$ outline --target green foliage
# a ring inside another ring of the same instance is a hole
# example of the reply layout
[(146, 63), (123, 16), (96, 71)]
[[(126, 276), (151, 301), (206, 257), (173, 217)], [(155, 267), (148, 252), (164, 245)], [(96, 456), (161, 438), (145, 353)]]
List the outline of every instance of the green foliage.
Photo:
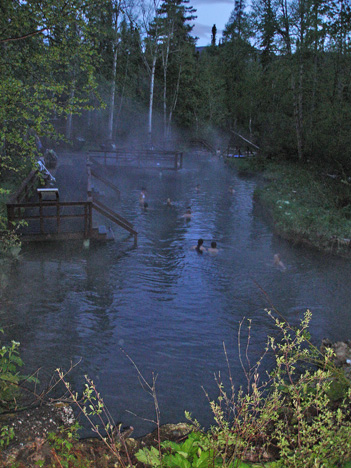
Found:
[(348, 239), (351, 228), (351, 187), (340, 180), (331, 178), (325, 173), (321, 173), (320, 169), (312, 165), (307, 168), (286, 163), (267, 163), (264, 175), (267, 182), (264, 188), (256, 191), (255, 196), (263, 201), (271, 212), (277, 232), (289, 238), (293, 238), (297, 241), (306, 241), (321, 249), (342, 252), (346, 252), (349, 244), (342, 241)]
[[(274, 322), (279, 337), (269, 337), (265, 353), (252, 368), (244, 368), (240, 350), (240, 357), (247, 380), (247, 389), (240, 388), (236, 390), (228, 362), (230, 388), (228, 392), (219, 374), (217, 378), (219, 396), (217, 400), (209, 400), (216, 424), (206, 432), (201, 432), (198, 423), (194, 421), (196, 430), (182, 443), (163, 442), (160, 446), (160, 450), (153, 448), (140, 450), (136, 455), (138, 460), (145, 464), (157, 467), (181, 468), (222, 466), (233, 467), (264, 466), (268, 468), (335, 468), (339, 466), (348, 466), (351, 459), (351, 392), (350, 383), (340, 371), (333, 364), (333, 352), (329, 349), (323, 355), (311, 344), (308, 330), (312, 314), (307, 311), (299, 326), (293, 327), (282, 318), (267, 311)], [(259, 369), (266, 353), (275, 358), (275, 364), (264, 382), (259, 375)], [(338, 384), (340, 392), (336, 395), (331, 390), (334, 384)], [(335, 396), (339, 398), (337, 406), (335, 402)], [(249, 344), (251, 324), (249, 323)]]
[(84, 20), (85, 2), (80, 0), (73, 2), (46, 0), (42, 2), (13, 2), (12, 8), (8, 7), (0, 20), (0, 42), (3, 52), (0, 57), (0, 154), (1, 158), (0, 171), (0, 181), (16, 175), (22, 178), (31, 168), (37, 155), (37, 151), (35, 139), (37, 135), (55, 138), (56, 131), (53, 124), (53, 119), (66, 118), (69, 114), (78, 113), (88, 106), (88, 102), (95, 89), (93, 49), (87, 24)]
[(82, 459), (79, 452), (74, 447), (74, 443), (79, 440), (78, 432), (80, 428), (79, 424), (76, 423), (68, 428), (61, 427), (58, 433), (49, 433), (47, 439), (52, 448), (55, 461), (52, 466), (54, 468), (87, 468), (93, 464), (86, 459)]
[[(258, 372), (261, 361), (251, 370), (246, 370), (248, 383), (247, 390), (239, 389), (236, 393), (232, 379), (229, 395), (225, 390), (222, 382), (218, 380), (220, 395), (217, 401), (210, 401), (216, 424), (207, 435), (215, 453), (222, 457), (224, 466), (234, 459), (247, 460), (258, 462), (267, 460), (268, 454), (274, 453), (277, 460), (269, 466), (279, 467), (333, 467), (348, 461), (351, 457), (350, 384), (333, 364), (333, 353), (329, 349), (324, 356), (310, 343), (308, 329), (312, 314), (308, 310), (299, 327), (292, 327), (284, 320), (269, 313), (281, 335), (279, 339), (270, 337), (268, 341), (266, 351), (275, 355), (275, 366), (265, 383), (260, 380)], [(341, 382), (343, 389), (342, 398), (336, 409), (330, 391), (333, 382)]]
[[(177, 443), (166, 441), (161, 444), (161, 453), (154, 447), (141, 449), (135, 454), (138, 461), (154, 467), (177, 468), (200, 468), (219, 467), (223, 466), (223, 461), (221, 457), (215, 457), (215, 451), (209, 447), (207, 436), (199, 432), (191, 432), (184, 442)], [(237, 461), (239, 462), (233, 462), (227, 466), (231, 468), (246, 468), (250, 465)]]
[[(19, 349), (20, 343), (12, 340), (10, 344), (3, 344), (0, 349), (0, 406), (7, 410), (16, 404), (16, 399), (20, 394), (20, 385), (24, 380), (27, 382), (37, 382), (37, 379), (33, 376), (29, 377), (21, 374), (18, 369), (18, 368), (23, 366), (23, 362), (20, 356)], [(0, 328), (0, 333), (4, 332)]]
[(14, 437), (14, 431), (13, 427), (10, 427), (6, 425), (5, 425), (0, 428), (0, 450), (6, 448)]
[(74, 404), (85, 417), (93, 432), (99, 436), (106, 446), (112, 455), (116, 457), (122, 468), (128, 467), (124, 459), (121, 455), (121, 449), (125, 450), (128, 465), (132, 465), (126, 443), (121, 433), (121, 425), (116, 426), (111, 415), (106, 407), (104, 402), (93, 381), (86, 376), (85, 377), (86, 382), (82, 397), (83, 398), (79, 398), (78, 393), (73, 391), (70, 384), (65, 379), (66, 374), (57, 368), (58, 377), (65, 387), (71, 399), (72, 404)]
[(14, 340), (8, 345), (3, 345), (0, 350), (0, 399), (3, 405), (10, 405), (13, 400), (18, 394), (18, 385), (23, 378), (17, 368), (23, 365), (22, 359), (20, 358), (19, 349), (20, 344)]

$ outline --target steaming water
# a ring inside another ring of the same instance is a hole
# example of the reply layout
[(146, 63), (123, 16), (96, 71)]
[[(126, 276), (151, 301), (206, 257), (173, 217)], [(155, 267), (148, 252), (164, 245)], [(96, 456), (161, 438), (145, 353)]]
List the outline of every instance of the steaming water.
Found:
[[(215, 372), (226, 374), (226, 363), (223, 351), (223, 341), (227, 348), (233, 377), (238, 385), (244, 382), (238, 355), (237, 338), (239, 323), (244, 317), (252, 319), (250, 357), (253, 363), (264, 347), (267, 334), (275, 333), (273, 324), (264, 309), (273, 304), (295, 325), (308, 307), (313, 313), (311, 332), (316, 343), (326, 336), (334, 340), (351, 338), (350, 305), (350, 262), (291, 245), (274, 236), (264, 216), (253, 201), (253, 192), (257, 184), (255, 178), (243, 178), (225, 167), (223, 162), (194, 154), (186, 158), (183, 171), (175, 172), (152, 170), (141, 172), (136, 169), (120, 170), (113, 177), (123, 193), (121, 201), (116, 200), (112, 191), (105, 188), (104, 202), (131, 221), (139, 233), (137, 249), (123, 231), (116, 229), (116, 242), (84, 249), (80, 244), (29, 246), (25, 248), (19, 261), (3, 266), (1, 293), (2, 309), (0, 322), (11, 338), (21, 342), (22, 355), (28, 371), (41, 367), (43, 383), (56, 367), (68, 368), (71, 361), (81, 363), (72, 373), (70, 378), (76, 389), (81, 391), (84, 373), (93, 378), (115, 419), (134, 426), (136, 435), (141, 435), (154, 427), (141, 418), (153, 418), (153, 403), (149, 395), (141, 388), (136, 371), (122, 350), (132, 358), (146, 379), (150, 381), (153, 373), (157, 376), (157, 390), (163, 423), (184, 420), (184, 410), (188, 410), (205, 426), (212, 422), (203, 386), (212, 398), (216, 396)], [(220, 249), (219, 255), (198, 254), (191, 248), (201, 236), (207, 246), (215, 239)], [(58, 170), (57, 179), (73, 181), (79, 174), (78, 165), (69, 167), (69, 174)], [(288, 269), (283, 273), (272, 266), (273, 255), (279, 252)], [(138, 199), (141, 186), (147, 187), (148, 212), (141, 209)], [(189, 204), (192, 208), (193, 216), (190, 222), (181, 217)], [(172, 208), (167, 207), (165, 201), (169, 197), (175, 202)], [(235, 187), (235, 195), (227, 192), (230, 185)], [(202, 184), (199, 193), (194, 189), (197, 183)]]

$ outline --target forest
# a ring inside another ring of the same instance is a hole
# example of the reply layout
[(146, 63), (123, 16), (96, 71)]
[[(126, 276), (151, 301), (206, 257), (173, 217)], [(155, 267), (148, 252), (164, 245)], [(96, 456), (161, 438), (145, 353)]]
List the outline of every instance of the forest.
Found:
[(349, 123), (351, 115), (350, 0), (253, 0), (249, 6), (242, 0), (236, 0), (222, 37), (217, 37), (216, 25), (212, 29), (212, 41), (208, 47), (198, 49), (192, 32), (196, 11), (187, 0), (6, 0), (1, 3), (0, 28), (0, 125), (1, 179), (27, 171), (35, 155), (35, 140), (38, 135), (49, 147), (58, 141), (72, 143), (78, 138), (90, 142), (114, 141), (118, 146), (148, 141), (150, 145), (176, 138), (181, 134), (205, 138), (219, 146), (219, 135), (229, 135), (231, 130), (239, 131), (260, 146), (264, 155), (280, 160), (285, 159), (321, 164), (340, 173), (346, 181), (350, 164), (351, 138)]

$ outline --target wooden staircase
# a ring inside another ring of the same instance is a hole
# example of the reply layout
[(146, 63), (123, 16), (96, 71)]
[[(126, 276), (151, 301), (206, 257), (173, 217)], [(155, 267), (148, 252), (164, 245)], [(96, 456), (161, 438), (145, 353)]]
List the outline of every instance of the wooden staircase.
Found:
[[(93, 198), (92, 204), (92, 208), (114, 223), (126, 230), (134, 236), (135, 243), (137, 243), (137, 237), (138, 233), (134, 229), (132, 224), (124, 218), (110, 209), (99, 201)], [(102, 226), (100, 228), (100, 232), (96, 233), (96, 230), (94, 234), (100, 236), (104, 235), (108, 238), (108, 232), (104, 232)]]

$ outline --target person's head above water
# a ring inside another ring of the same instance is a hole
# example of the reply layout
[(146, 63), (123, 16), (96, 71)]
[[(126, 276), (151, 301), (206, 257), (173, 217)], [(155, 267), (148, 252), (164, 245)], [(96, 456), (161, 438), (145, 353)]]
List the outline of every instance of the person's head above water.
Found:
[(214, 241), (212, 241), (211, 244), (211, 248), (215, 249), (216, 247), (217, 249), (217, 243)]
[(194, 247), (197, 252), (202, 254), (203, 252), (203, 251), (207, 250), (203, 247), (203, 242), (204, 242), (202, 238), (201, 238), (199, 239), (198, 240), (197, 245)]
[(146, 201), (143, 206), (145, 210), (146, 209), (148, 208), (148, 204)]

